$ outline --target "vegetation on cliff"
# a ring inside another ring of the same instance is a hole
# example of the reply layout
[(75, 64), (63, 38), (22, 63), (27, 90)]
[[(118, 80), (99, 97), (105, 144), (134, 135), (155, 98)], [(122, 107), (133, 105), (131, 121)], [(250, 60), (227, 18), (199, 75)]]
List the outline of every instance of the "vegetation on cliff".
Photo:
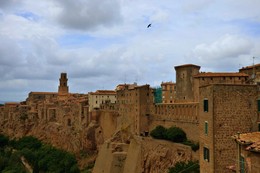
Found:
[(0, 172), (14, 172), (21, 173), (26, 172), (25, 165), (21, 158), (25, 158), (29, 165), (32, 169), (34, 173), (43, 172), (69, 173), (80, 173), (75, 156), (67, 152), (53, 147), (49, 145), (44, 144), (36, 138), (29, 136), (24, 137), (18, 140), (9, 140), (5, 135), (0, 135)]
[(197, 161), (188, 161), (190, 162), (185, 163), (187, 162), (177, 162), (174, 167), (169, 168), (169, 173), (181, 173), (179, 172), (184, 173), (200, 173), (200, 171), (199, 162)]
[(153, 138), (160, 139), (168, 140), (174, 142), (178, 143), (182, 143), (182, 144), (191, 146), (191, 147), (193, 151), (197, 151), (199, 148), (199, 144), (190, 140), (187, 139), (186, 134), (181, 128), (175, 126), (169, 127), (171, 128), (166, 128), (160, 125), (158, 125), (157, 127), (150, 132), (150, 134)]

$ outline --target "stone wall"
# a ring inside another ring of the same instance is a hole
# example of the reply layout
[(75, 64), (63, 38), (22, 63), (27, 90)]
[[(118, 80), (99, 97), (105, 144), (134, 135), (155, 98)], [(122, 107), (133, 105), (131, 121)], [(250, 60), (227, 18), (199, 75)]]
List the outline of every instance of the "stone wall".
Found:
[[(239, 132), (245, 133), (258, 130), (257, 129), (258, 116), (257, 111), (257, 89), (256, 85), (236, 85), (221, 84), (217, 85), (214, 85), (201, 88), (200, 93), (200, 140), (200, 165), (202, 170), (209, 170), (209, 172), (213, 172), (218, 173), (227, 172), (226, 167), (234, 163), (233, 159), (236, 157), (236, 147), (235, 143), (231, 140), (231, 136)], [(203, 150), (204, 146), (208, 148), (210, 152), (210, 157), (209, 161), (204, 160)], [(206, 113), (204, 110), (204, 99), (208, 99), (208, 110)], [(208, 134), (205, 133), (205, 122), (209, 123), (208, 124)]]
[(199, 104), (197, 103), (188, 103), (184, 104), (159, 104), (155, 105), (155, 110), (153, 114), (152, 114), (150, 118), (149, 131), (153, 130), (156, 126), (161, 125), (162, 125), (168, 128), (168, 127), (175, 126), (182, 128), (185, 132), (188, 138), (189, 139), (198, 142), (199, 140), (199, 131), (198, 129), (199, 117), (198, 113), (199, 109)]

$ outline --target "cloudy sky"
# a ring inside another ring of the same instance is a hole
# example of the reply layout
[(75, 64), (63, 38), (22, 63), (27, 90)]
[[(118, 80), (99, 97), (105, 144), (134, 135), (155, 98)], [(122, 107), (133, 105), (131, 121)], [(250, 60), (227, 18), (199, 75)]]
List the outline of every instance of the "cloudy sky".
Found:
[[(201, 71), (223, 72), (230, 71), (236, 71), (243, 66), (252, 65), (255, 56), (254, 64), (260, 62), (260, 1), (256, 0), (138, 0), (48, 0), (41, 1), (37, 0), (0, 0), (0, 101), (24, 101), (30, 91), (45, 91), (56, 92), (58, 87), (58, 80), (61, 72), (68, 72), (70, 92), (83, 93), (100, 89), (114, 89), (118, 83), (128, 83), (149, 84), (153, 86), (159, 86), (162, 81), (175, 81), (175, 73), (174, 66), (193, 63), (201, 66)], [(147, 28), (148, 23), (152, 23), (152, 27)]]

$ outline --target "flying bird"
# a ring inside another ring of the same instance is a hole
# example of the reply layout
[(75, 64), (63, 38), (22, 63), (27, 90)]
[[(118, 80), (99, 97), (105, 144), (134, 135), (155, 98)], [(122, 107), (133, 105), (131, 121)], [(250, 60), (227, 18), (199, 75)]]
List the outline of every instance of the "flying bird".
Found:
[(147, 27), (147, 28), (151, 27), (152, 24), (150, 23)]

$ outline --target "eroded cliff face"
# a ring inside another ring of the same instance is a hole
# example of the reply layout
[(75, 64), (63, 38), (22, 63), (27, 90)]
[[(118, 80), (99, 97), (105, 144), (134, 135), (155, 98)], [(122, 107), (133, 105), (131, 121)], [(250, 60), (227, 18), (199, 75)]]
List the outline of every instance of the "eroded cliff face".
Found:
[(67, 127), (60, 124), (56, 122), (41, 123), (31, 122), (17, 122), (13, 121), (13, 122), (2, 123), (0, 127), (2, 133), (6, 134), (12, 138), (20, 138), (24, 136), (28, 136), (31, 135), (41, 140), (46, 143), (50, 143), (52, 145), (65, 150), (76, 154), (81, 152), (83, 150), (90, 150), (95, 151), (98, 145), (102, 144), (103, 142), (102, 132), (100, 126), (94, 122), (90, 123), (88, 127), (83, 128), (80, 130), (75, 129), (72, 127)]
[(166, 141), (162, 140), (157, 140), (149, 138), (145, 139), (143, 139), (141, 143), (142, 147), (142, 154), (141, 152), (142, 157), (141, 161), (142, 173), (167, 173), (169, 168), (175, 165), (177, 162), (182, 161), (187, 161), (196, 159), (196, 154), (192, 152), (191, 148), (182, 144), (179, 144)]
[(118, 132), (111, 140), (106, 142), (101, 148), (98, 155), (93, 172), (94, 173), (101, 173), (99, 172), (109, 173), (167, 173), (169, 168), (175, 165), (177, 162), (181, 161), (198, 160), (198, 153), (194, 153), (190, 147), (185, 145), (179, 144), (174, 143), (162, 140), (158, 140), (147, 137), (139, 137), (131, 135), (127, 135), (123, 133)]

